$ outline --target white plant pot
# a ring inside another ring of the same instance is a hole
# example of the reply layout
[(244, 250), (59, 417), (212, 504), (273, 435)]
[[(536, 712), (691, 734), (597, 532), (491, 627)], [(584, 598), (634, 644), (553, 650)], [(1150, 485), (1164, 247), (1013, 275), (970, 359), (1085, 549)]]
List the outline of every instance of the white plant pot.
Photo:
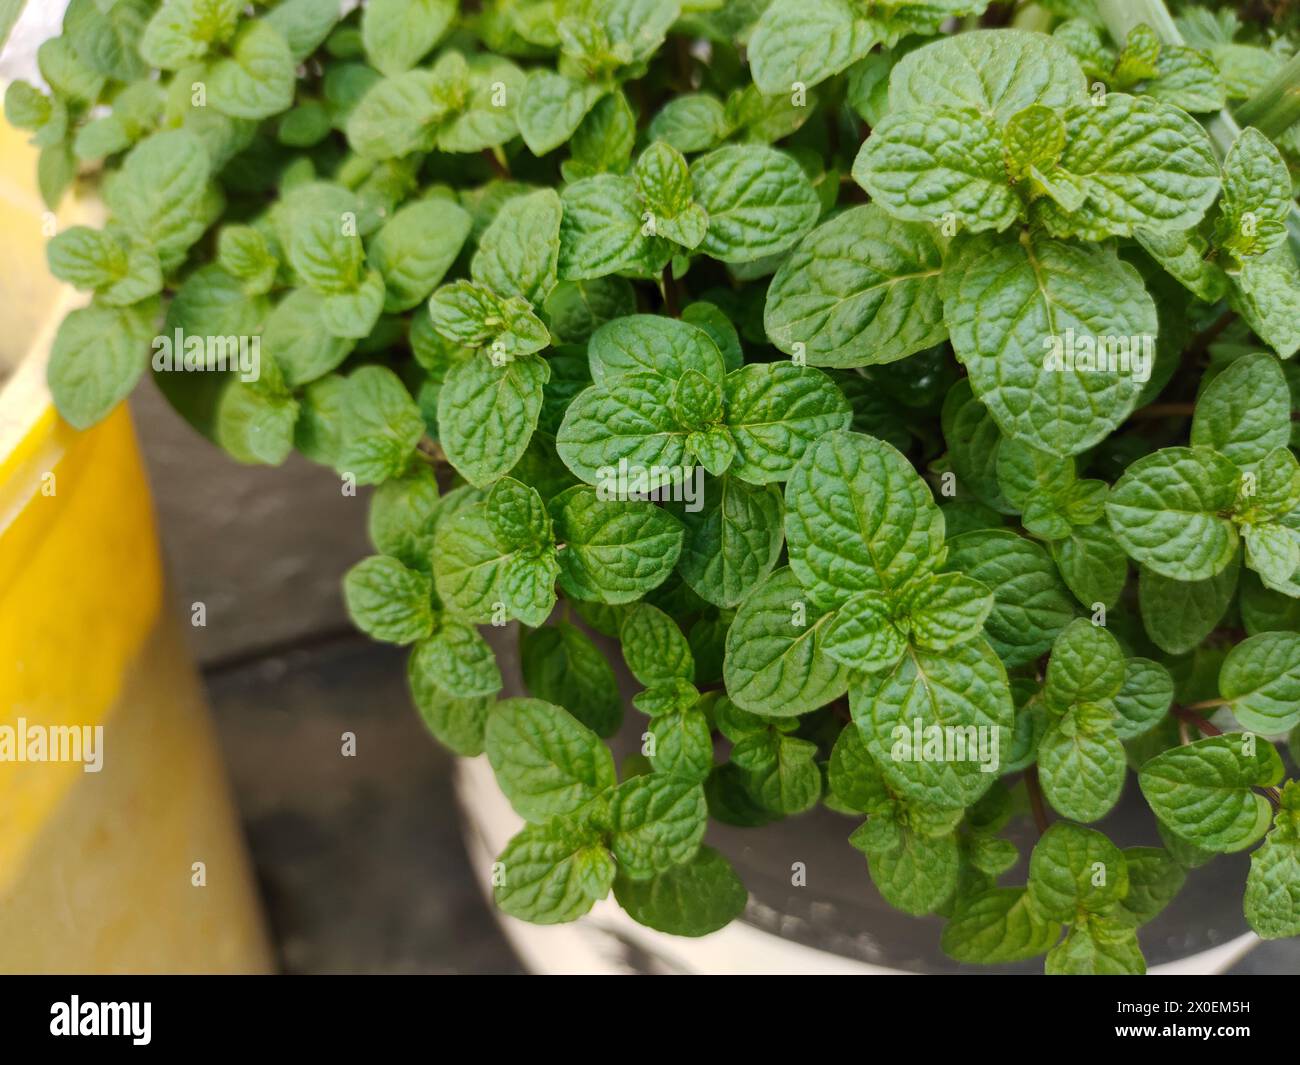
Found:
[[(534, 925), (495, 911), (498, 921), (525, 968), (535, 974), (697, 973), (702, 974), (906, 974), (941, 971), (980, 971), (944, 960), (938, 952), (938, 918), (915, 918), (889, 908), (871, 886), (865, 863), (846, 841), (854, 822), (822, 810), (772, 826), (750, 829), (711, 826), (709, 841), (730, 858), (751, 892), (745, 915), (720, 931), (697, 939), (674, 936), (635, 923), (610, 896), (574, 923), (548, 926)], [(1245, 876), (1221, 858), (1211, 867), (1192, 873), (1198, 890), (1187, 890), (1156, 920), (1164, 922), (1151, 957), (1150, 974), (1221, 974), (1260, 942), (1246, 927), (1240, 904)], [(486, 756), (458, 761), (455, 786), (464, 819), (466, 843), (475, 877), (492, 907), (490, 879), (493, 862), (524, 824), (500, 791)], [(516, 625), (485, 632), (497, 655), (504, 679), (503, 697), (527, 695), (519, 668)], [(627, 706), (623, 736), (639, 732), (640, 715), (630, 706), (630, 695), (639, 687), (625, 670), (615, 642), (594, 636), (614, 668)], [(807, 858), (808, 887), (787, 886), (788, 857), (799, 854)], [(779, 832), (782, 838), (768, 854), (764, 835)], [(1041, 972), (1041, 958), (1017, 967), (1022, 971)]]

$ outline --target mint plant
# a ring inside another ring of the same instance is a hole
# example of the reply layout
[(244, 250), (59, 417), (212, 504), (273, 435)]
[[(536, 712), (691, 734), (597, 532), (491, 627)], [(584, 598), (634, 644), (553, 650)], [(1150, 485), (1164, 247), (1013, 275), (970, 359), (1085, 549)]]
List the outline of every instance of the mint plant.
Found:
[[(959, 962), (1003, 963), (1044, 955), (1048, 973), (1143, 973), (1140, 931), (1214, 855), (1253, 848), (1243, 912), (1262, 937), (1300, 935), (1300, 787), (1278, 748), (1300, 754), (1300, 369), (1298, 22), (1280, 9), (1274, 29), (1242, 26), (1228, 8), (1078, 0), (1006, 8), (977, 0), (375, 0), (342, 16), (337, 0), (72, 0), (61, 36), (40, 48), (43, 86), (12, 84), (5, 114), (40, 146), (39, 183), (51, 208), (76, 184), (99, 190), (107, 221), (54, 234), (49, 269), (88, 294), (54, 338), (48, 382), (62, 416), (78, 428), (101, 420), (149, 370), (177, 411), (239, 462), (278, 464), (296, 450), (369, 495), (370, 556), (347, 572), (342, 590), (355, 623), (374, 639), (409, 647), (409, 689), (428, 730), (459, 755), (484, 755), (525, 823), (490, 872), (500, 909), (539, 924), (572, 921), (610, 895), (638, 922), (676, 935), (703, 936), (741, 915), (748, 895), (728, 860), (705, 843), (709, 820), (753, 828), (828, 806), (883, 897), (904, 913), (943, 915), (942, 947)], [(1125, 786), (1141, 790), (1151, 845), (1119, 850), (1105, 832)], [(516, 639), (525, 698), (510, 698), (492, 644)], [(1033, 818), (1040, 838), (1027, 855), (1003, 834), (1012, 819)], [(618, 670), (637, 682), (627, 716)]]

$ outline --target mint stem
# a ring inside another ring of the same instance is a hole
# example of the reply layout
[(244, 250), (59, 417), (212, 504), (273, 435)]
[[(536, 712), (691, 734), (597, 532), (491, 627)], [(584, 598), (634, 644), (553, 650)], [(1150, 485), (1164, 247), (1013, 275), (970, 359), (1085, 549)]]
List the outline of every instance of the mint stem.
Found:
[(1035, 823), (1040, 837), (1044, 834), (1049, 826), (1038, 774), (1037, 766), (1032, 766), (1024, 771), (1024, 779)]
[(1300, 119), (1300, 54), (1297, 54), (1254, 96), (1237, 110), (1236, 119), (1241, 126), (1253, 126), (1269, 137), (1275, 139)]

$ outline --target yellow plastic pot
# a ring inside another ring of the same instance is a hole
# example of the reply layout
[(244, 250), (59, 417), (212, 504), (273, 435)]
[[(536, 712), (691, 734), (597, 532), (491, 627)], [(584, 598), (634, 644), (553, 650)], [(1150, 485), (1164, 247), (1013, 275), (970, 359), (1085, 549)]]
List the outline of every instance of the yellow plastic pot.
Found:
[[(34, 188), (36, 154), (15, 131), (0, 123), (0, 227), (6, 250), (0, 261), (0, 546), (0, 972), (255, 972), (269, 969), (270, 959), (249, 866), (202, 693), (176, 622), (165, 609), (164, 580), (147, 479), (126, 406), (86, 433), (77, 433), (57, 416), (44, 383), (50, 340), (77, 295), (48, 277), (43, 248), (54, 227)], [(72, 203), (57, 218), (58, 229), (95, 215), (94, 205)]]

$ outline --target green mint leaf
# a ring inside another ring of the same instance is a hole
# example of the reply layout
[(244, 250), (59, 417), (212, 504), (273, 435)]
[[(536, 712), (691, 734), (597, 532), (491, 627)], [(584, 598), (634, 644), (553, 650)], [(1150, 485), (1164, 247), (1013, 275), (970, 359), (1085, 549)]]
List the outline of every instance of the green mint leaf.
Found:
[(620, 271), (633, 269), (647, 253), (650, 237), (644, 230), (643, 210), (634, 179), (620, 175), (601, 174), (566, 185), (561, 194), (563, 211), (557, 269), (560, 278), (567, 280), (581, 280), (601, 277)]
[(251, 295), (266, 294), (274, 285), (280, 266), (279, 259), (270, 242), (268, 232), (248, 225), (225, 225), (218, 235), (217, 264), (228, 273), (241, 279), (245, 291)]
[(1067, 929), (1066, 937), (1047, 954), (1044, 971), (1048, 975), (1145, 975), (1146, 965), (1138, 944), (1135, 931), (1125, 922), (1112, 917), (1088, 914)]
[[(983, 235), (964, 242), (960, 252), (950, 251), (944, 274), (944, 314), (956, 355), (966, 365), (975, 392), (1004, 432), (1042, 450), (1058, 454), (1075, 454), (1100, 441), (1128, 417), (1142, 388), (1136, 372), (1142, 338), (1156, 336), (1156, 310), (1135, 269), (1104, 250), (1028, 236), (1016, 241)], [(1077, 337), (1111, 345), (1113, 358), (1093, 359), (1089, 369), (1081, 346), (1072, 367), (1064, 344)]]
[(1290, 528), (1278, 523), (1265, 523), (1243, 526), (1242, 533), (1246, 548), (1245, 554), (1247, 565), (1260, 575), (1266, 586), (1290, 594), (1296, 586), (1292, 580), (1300, 566), (1300, 530)]
[(588, 352), (592, 377), (596, 384), (609, 387), (628, 374), (654, 373), (675, 382), (689, 371), (695, 371), (720, 385), (726, 371), (722, 355), (712, 338), (705, 330), (682, 321), (646, 314), (632, 314), (612, 321), (597, 329), (591, 337)]
[(296, 63), (302, 63), (322, 45), (340, 19), (340, 7), (332, 0), (284, 0), (266, 14), (266, 19), (285, 39)]
[(1266, 939), (1283, 938), (1300, 934), (1300, 826), (1297, 822), (1297, 784), (1289, 783), (1282, 793), (1282, 809), (1278, 812), (1275, 825), (1260, 848), (1252, 854), (1244, 901), (1244, 911), (1248, 921), (1257, 934)]
[(802, 812), (814, 806), (822, 794), (822, 776), (815, 760), (816, 744), (783, 733), (773, 728), (741, 737), (733, 747), (730, 761), (744, 773), (749, 792), (758, 803), (771, 812), (787, 816)]
[(1128, 895), (1129, 889), (1129, 874), (1124, 854), (1102, 833), (1065, 822), (1057, 822), (1047, 829), (1034, 847), (1030, 860), (1028, 889), (1031, 900), (1042, 916), (1051, 920), (1069, 924), (1081, 914), (1105, 914)]
[(454, 111), (437, 131), (437, 147), (444, 152), (472, 153), (500, 147), (517, 135), (514, 108), (515, 101), (522, 95), (525, 73), (509, 61), (492, 56), (475, 55), (467, 59), (468, 85), (454, 101)]
[(1255, 128), (1247, 127), (1238, 137), (1224, 158), (1221, 214), (1216, 231), (1219, 242), (1239, 258), (1257, 255), (1285, 241), (1285, 223), (1293, 204), (1289, 175), (1284, 159), (1272, 142)]
[(398, 74), (416, 65), (433, 47), (446, 31), (456, 13), (455, 0), (372, 0), (363, 10), (360, 29), (366, 57), (370, 64), (386, 75)]
[(1130, 557), (1156, 573), (1175, 580), (1191, 581), (1208, 579), (1225, 570), (1237, 552), (1238, 534), (1232, 523), (1220, 515), (1230, 510), (1237, 496), (1239, 473), (1234, 463), (1206, 447), (1174, 447), (1154, 452), (1132, 464), (1113, 488), (1105, 506), (1111, 528)]
[(627, 610), (620, 625), (619, 636), (628, 667), (637, 680), (648, 687), (672, 684), (677, 681), (692, 682), (695, 674), (695, 664), (688, 642), (674, 620), (662, 611), (647, 603), (638, 603)]
[(96, 290), (98, 303), (109, 306), (125, 306), (137, 303), (157, 294), (164, 285), (158, 257), (152, 249), (132, 242), (119, 233), (76, 226), (55, 235), (46, 248), (51, 274), (80, 288)]
[(1071, 707), (1062, 717), (1050, 723), (1038, 745), (1038, 764), (1043, 792), (1051, 806), (1063, 816), (1081, 822), (1095, 821), (1106, 815), (1119, 800), (1127, 770), (1124, 750), (1115, 727), (1113, 710), (1107, 705), (1085, 702)]
[(1219, 677), (1220, 693), (1228, 701), (1233, 714), (1243, 728), (1267, 735), (1276, 735), (1287, 732), (1300, 722), (1300, 632), (1267, 632), (1250, 637), (1235, 646), (1223, 661)]
[(505, 299), (483, 285), (461, 280), (440, 287), (429, 300), (429, 312), (434, 329), (445, 338), (461, 346), (490, 348), (493, 361), (499, 364), (542, 350), (550, 343), (549, 333), (526, 301), (516, 295)]
[(794, 717), (831, 702), (846, 692), (849, 672), (827, 655), (824, 646), (827, 624), (835, 615), (818, 609), (789, 568), (782, 567), (763, 580), (744, 598), (727, 634), (724, 674), (728, 694), (742, 709), (775, 717)]
[(1087, 198), (1080, 211), (1044, 211), (1049, 227), (1063, 234), (1083, 233), (1096, 240), (1108, 234), (1131, 236), (1137, 228), (1182, 232), (1196, 225), (1214, 201), (1219, 189), (1219, 169), (1208, 137), (1200, 125), (1185, 112), (1147, 97), (1108, 93), (1103, 104), (1082, 103), (1065, 112), (1066, 146), (1058, 165), (1077, 182)]
[(837, 662), (851, 669), (872, 673), (892, 668), (908, 647), (908, 636), (896, 622), (889, 604), (881, 598), (879, 592), (861, 592), (852, 596), (842, 604), (827, 627), (823, 643), (823, 651)]
[(1142, 793), (1158, 818), (1183, 840), (1216, 853), (1228, 853), (1244, 849), (1263, 837), (1272, 819), (1272, 810), (1267, 800), (1251, 789), (1278, 784), (1283, 776), (1282, 763), (1273, 745), (1252, 735), (1231, 734), (1203, 739), (1165, 751), (1145, 764), (1138, 777)]
[(832, 750), (828, 768), (828, 784), (833, 797), (843, 806), (854, 811), (867, 812), (889, 802), (890, 796), (878, 767), (868, 751), (860, 730), (851, 723), (842, 729)]
[(611, 848), (622, 875), (633, 880), (647, 879), (691, 859), (699, 848), (707, 822), (707, 810), (703, 789), (698, 783), (658, 773), (628, 779), (614, 790), (610, 803)]
[(527, 820), (539, 823), (555, 816), (573, 813), (615, 785), (614, 761), (607, 747), (596, 735), (561, 707), (536, 699), (505, 699), (491, 710), (486, 731), (486, 752), (500, 786), (516, 812)]
[(323, 295), (353, 291), (365, 276), (365, 251), (356, 227), (359, 204), (352, 192), (337, 185), (324, 183), (310, 183), (291, 191), (278, 207), (280, 237), (293, 271), (309, 286)]
[[(377, 160), (394, 159), (431, 148), (436, 140), (439, 126), (453, 111), (455, 87), (455, 63), (450, 63), (441, 71), (444, 82), (453, 82), (446, 92), (440, 92), (438, 72), (421, 69), (406, 71), (378, 81), (371, 86), (349, 112), (346, 124), (347, 139), (354, 151), (363, 156)], [(467, 70), (461, 69), (462, 80), (468, 78)]]
[(215, 441), (237, 461), (249, 464), (279, 465), (286, 460), (293, 447), (298, 405), (293, 399), (238, 380), (225, 382), (216, 410)]
[(494, 695), (502, 688), (502, 678), (492, 649), (473, 626), (452, 618), (438, 618), (432, 634), (418, 642), (412, 652), (412, 662), (409, 668), (415, 670), (449, 695), (460, 699)]
[(489, 516), (486, 503), (474, 503), (440, 517), (435, 529), (434, 556), (437, 560), (435, 579), (438, 594), (449, 610), (480, 623), (500, 622), (514, 618), (534, 627), (542, 624), (549, 617), (556, 600), (554, 586), (560, 568), (550, 547), (521, 550), (499, 540)]
[(1035, 104), (1010, 116), (1002, 132), (1003, 147), (1006, 165), (1013, 180), (1020, 180), (1034, 172), (1049, 173), (1060, 158), (1066, 142), (1066, 129), (1063, 121), (1057, 112), (1040, 104)]
[(655, 752), (650, 760), (656, 771), (691, 781), (703, 781), (713, 769), (713, 743), (708, 721), (703, 713), (695, 709), (681, 709), (653, 716), (648, 728), (655, 741)]
[(422, 464), (415, 466), (400, 476), (387, 480), (377, 488), (371, 498), (368, 515), (368, 536), (377, 551), (397, 558), (410, 568), (430, 571), (432, 563), (433, 526), (440, 500), (437, 481), (431, 468)]
[(924, 226), (891, 218), (877, 205), (851, 208), (808, 233), (776, 273), (767, 295), (763, 323), (774, 344), (791, 355), (801, 352), (808, 363), (821, 366), (851, 366), (891, 362), (941, 342), (946, 335), (938, 289), (941, 255), (932, 233)]
[(582, 391), (570, 405), (555, 438), (558, 452), (565, 464), (576, 476), (590, 484), (605, 484), (618, 475), (621, 463), (627, 463), (629, 491), (644, 493), (680, 481), (684, 476), (687, 430), (678, 425), (666, 400), (663, 378), (657, 374), (637, 373), (623, 376), (608, 386), (595, 386)]
[(952, 918), (943, 930), (941, 942), (943, 951), (957, 961), (987, 963), (1010, 962), (1034, 957), (1047, 951), (1059, 938), (1062, 926), (1039, 915), (1025, 888), (991, 888), (959, 903)]
[(944, 651), (980, 636), (994, 603), (992, 594), (979, 582), (958, 574), (946, 573), (928, 576), (903, 591), (902, 600), (912, 640), (919, 646), (931, 650)]
[(222, 114), (235, 118), (261, 120), (285, 110), (292, 104), (295, 84), (295, 63), (287, 42), (269, 21), (254, 21), (245, 24), (230, 45), (229, 54), (210, 63), (206, 69), (208, 104)]
[(451, 365), (438, 397), (438, 423), (441, 443), (450, 463), (472, 484), (485, 487), (514, 467), (525, 451), (537, 425), (549, 370), (546, 362), (537, 356), (526, 356), (496, 365), (487, 352), (478, 352)]
[(484, 697), (461, 699), (449, 695), (430, 677), (423, 672), (421, 659), (413, 652), (408, 658), (408, 684), (419, 715), (429, 732), (439, 741), (461, 756), (475, 757), (483, 753), (485, 729), (490, 706), (494, 700)]
[[(976, 639), (940, 653), (910, 648), (889, 671), (857, 678), (850, 687), (850, 708), (871, 753), (891, 787), (910, 798), (949, 808), (970, 805), (990, 788), (1004, 749), (1009, 750), (1014, 711), (1004, 667), (986, 641)], [(972, 725), (984, 739), (949, 761), (948, 746), (952, 741), (944, 727), (960, 728), (964, 747)], [(937, 736), (946, 756), (937, 760), (926, 757), (924, 743), (934, 743)]]
[(736, 446), (736, 458), (731, 468), (733, 475), (757, 485), (791, 478), (793, 470), (812, 443), (837, 430), (848, 430), (851, 418), (848, 404), (834, 382), (821, 371), (788, 363), (769, 363), (746, 365), (726, 376), (726, 425)]
[(870, 878), (887, 902), (906, 913), (920, 915), (934, 912), (950, 899), (958, 887), (960, 867), (958, 842), (952, 834), (929, 839), (904, 824), (886, 822), (892, 847), (871, 846), (856, 833), (849, 840), (867, 855)]
[(644, 714), (651, 717), (659, 717), (676, 716), (689, 710), (699, 702), (700, 694), (694, 685), (680, 680), (675, 680), (665, 683), (658, 683), (633, 697), (633, 705)]
[(726, 426), (716, 425), (704, 430), (693, 430), (689, 433), (686, 441), (688, 453), (710, 474), (716, 477), (724, 476), (736, 458), (737, 450), (735, 440), (730, 430)]
[(572, 343), (586, 341), (605, 324), (633, 315), (635, 310), (635, 295), (630, 283), (626, 279), (617, 277), (604, 277), (583, 281), (561, 281), (549, 292), (544, 304), (545, 315), (551, 331), (561, 342)]
[(693, 429), (709, 427), (719, 421), (722, 413), (722, 391), (718, 384), (694, 368), (688, 370), (677, 380), (671, 399), (671, 408), (676, 419), (681, 426)]
[(681, 153), (696, 153), (716, 147), (731, 131), (722, 102), (708, 93), (693, 93), (670, 99), (652, 119), (646, 131), (648, 141), (662, 141)]
[(1135, 847), (1123, 850), (1129, 883), (1128, 892), (1120, 902), (1121, 908), (1136, 925), (1145, 924), (1159, 914), (1178, 894), (1186, 879), (1186, 871), (1165, 849), (1151, 847)]
[(1162, 720), (1172, 704), (1174, 696), (1174, 681), (1168, 670), (1160, 664), (1145, 658), (1131, 658), (1126, 661), (1124, 680), (1118, 693), (1112, 697), (1111, 702), (1118, 716), (1114, 721), (1115, 730), (1123, 741), (1146, 733)]
[(1235, 554), (1230, 562), (1218, 575), (1199, 581), (1181, 581), (1168, 578), (1141, 566), (1139, 573), (1139, 604), (1145, 632), (1158, 647), (1170, 654), (1184, 654), (1199, 645), (1218, 624), (1224, 615), (1237, 589), (1241, 558)]
[(518, 296), (535, 305), (540, 305), (555, 283), (561, 219), (561, 201), (553, 190), (545, 189), (522, 196), (513, 197), (505, 203), (479, 239), (479, 246), (471, 263), (471, 274), (475, 281), (503, 297)]
[(570, 145), (571, 157), (560, 168), (566, 181), (574, 181), (600, 173), (622, 173), (628, 169), (637, 134), (637, 118), (625, 96), (620, 90), (603, 97), (588, 113), (575, 132)]
[(376, 484), (401, 473), (424, 432), (424, 424), (414, 401), (399, 378), (390, 370), (376, 366), (366, 366), (355, 371), (348, 377), (345, 398), (346, 417), (341, 459), (345, 470), (355, 475), (359, 484)]
[(1043, 450), (1017, 438), (1004, 439), (997, 448), (995, 463), (997, 482), (1006, 499), (1016, 508), (1023, 512), (1034, 495), (1044, 493), (1052, 497), (1062, 495), (1076, 482), (1075, 460)]
[(75, 51), (87, 65), (102, 75), (123, 82), (131, 82), (147, 74), (146, 64), (137, 50), (154, 11), (151, 5), (140, 0), (121, 0), (106, 10), (91, 0), (73, 0), (64, 16), (63, 29)]
[(565, 594), (583, 600), (619, 604), (633, 601), (662, 584), (672, 572), (681, 551), (683, 535), (682, 524), (667, 511), (647, 502), (600, 499), (599, 491), (586, 486), (575, 486), (561, 493), (549, 504), (555, 520), (555, 541), (563, 546), (558, 555), (561, 587)]
[(1000, 134), (993, 120), (968, 110), (925, 109), (890, 113), (875, 127), (854, 161), (853, 176), (877, 204), (899, 219), (937, 224), (949, 218), (973, 232), (989, 229), (1003, 230), (1022, 213), (1019, 199), (1007, 184)]
[(559, 818), (543, 824), (530, 824), (511, 839), (497, 859), (502, 876), (493, 891), (495, 904), (505, 913), (538, 924), (557, 924), (574, 920), (589, 911), (594, 902), (588, 854), (597, 848), (599, 841), (595, 833), (567, 819)]
[(320, 306), (321, 322), (332, 336), (357, 340), (363, 339), (370, 335), (383, 310), (385, 299), (385, 287), (383, 278), (377, 270), (370, 270), (354, 287), (345, 291), (331, 292), (323, 296)]
[[(431, 604), (432, 583), (428, 575), (408, 568), (394, 557), (379, 555), (365, 559), (353, 566), (344, 577), (343, 588), (346, 607), (354, 624), (374, 639), (401, 645), (428, 637), (434, 625)], [(452, 694), (489, 694), (485, 692), (452, 692)]]
[(497, 540), (511, 551), (548, 550), (554, 543), (552, 524), (543, 500), (536, 490), (511, 477), (503, 477), (493, 485), (486, 498), (486, 517)]
[(411, 309), (430, 296), (457, 257), (469, 233), (471, 222), (469, 214), (453, 202), (438, 198), (432, 198), (402, 207), (377, 233), (369, 249), (369, 260), (383, 278), (385, 287), (384, 312), (394, 313)]
[(702, 209), (694, 203), (693, 185), (688, 163), (679, 151), (664, 142), (654, 142), (639, 156), (634, 169), (634, 175), (643, 201), (652, 218), (655, 232), (687, 248), (695, 248), (704, 237), (709, 221)]
[(783, 541), (783, 499), (777, 485), (753, 486), (731, 475), (705, 482), (704, 498), (698, 509), (683, 508), (678, 511), (684, 534), (677, 568), (684, 581), (705, 601), (721, 607), (734, 607), (775, 567)]
[(1075, 703), (1098, 702), (1111, 698), (1121, 689), (1125, 674), (1125, 660), (1117, 641), (1107, 630), (1084, 619), (1076, 619), (1055, 638), (1048, 667), (1044, 694), (1051, 704), (1062, 709)]
[(873, 438), (846, 432), (827, 433), (809, 447), (791, 475), (786, 487), (786, 528), (791, 568), (815, 603), (837, 607), (856, 591), (888, 589), (935, 567), (943, 537), (943, 519), (925, 483), (899, 451)]
[(119, 178), (106, 191), (105, 198), (115, 222), (143, 244), (154, 248), (164, 263), (187, 250), (202, 233), (205, 227), (200, 207), (209, 177), (209, 161), (202, 144), (194, 134), (183, 130), (169, 130), (153, 134), (135, 146), (123, 162)]
[(963, 33), (939, 40), (909, 53), (898, 62), (890, 79), (889, 98), (891, 112), (901, 112), (928, 107), (971, 109), (1004, 124), (1012, 115), (1036, 104), (1059, 110), (1086, 99), (1087, 81), (1077, 61), (1056, 38), (1017, 30), (994, 30)]
[(301, 392), (299, 415), (294, 427), (294, 446), (311, 461), (334, 468), (341, 467), (348, 384), (344, 378), (335, 373), (309, 383)]
[(148, 347), (155, 330), (158, 310), (156, 301), (147, 301), (131, 307), (117, 308), (95, 304), (74, 310), (63, 320), (54, 339), (47, 371), (47, 378), (53, 399), (62, 417), (77, 429), (85, 429), (101, 420), (131, 392), (148, 364)]
[(1001, 432), (986, 407), (975, 398), (968, 378), (963, 377), (950, 388), (942, 406), (941, 423), (945, 440), (948, 445), (948, 460), (959, 484), (985, 504), (997, 511), (1011, 513), (1023, 505), (1022, 500), (1010, 501), (999, 482), (998, 469), (1005, 451), (1027, 452), (1033, 450), (1018, 441), (1003, 439)]
[(1127, 556), (1104, 521), (1090, 525), (1073, 528), (1068, 538), (1051, 544), (1051, 553), (1062, 579), (1078, 601), (1087, 608), (1100, 601), (1109, 610), (1117, 604), (1126, 584), (1128, 575)]
[(1288, 358), (1300, 350), (1300, 321), (1294, 313), (1296, 302), (1300, 297), (1300, 266), (1288, 246), (1279, 246), (1245, 261), (1230, 294), (1230, 303), (1246, 320), (1254, 331), (1282, 358)]
[(796, 83), (808, 86), (814, 85), (839, 72), (867, 54), (877, 41), (871, 22), (856, 15), (851, 3), (841, 0), (811, 0), (797, 7), (777, 3), (769, 5), (754, 27), (748, 46), (748, 56), (755, 83), (763, 93), (789, 95)]
[(166, 0), (149, 21), (139, 42), (139, 54), (148, 64), (166, 69), (177, 69), (205, 56), (215, 44), (222, 44), (234, 35), (241, 11), (237, 0)]
[(329, 335), (325, 326), (324, 298), (307, 288), (291, 290), (268, 316), (262, 332), (262, 354), (270, 357), (283, 375), (286, 385), (294, 387), (316, 380), (338, 367), (353, 349), (353, 342), (348, 339)]
[(1156, 73), (1154, 79), (1148, 82), (1145, 91), (1155, 99), (1193, 114), (1216, 111), (1226, 106), (1226, 94), (1224, 82), (1213, 60), (1206, 54), (1198, 49), (1185, 46), (1163, 44), (1156, 62)]
[(640, 924), (670, 934), (694, 937), (706, 935), (723, 927), (743, 912), (748, 897), (745, 888), (726, 859), (708, 847), (701, 847), (691, 860), (674, 866), (648, 879), (641, 880), (619, 877), (614, 884), (615, 897), (627, 913)]
[(820, 211), (817, 195), (805, 174), (793, 157), (763, 145), (737, 145), (720, 148), (696, 159), (690, 166), (696, 201), (708, 214), (708, 230), (697, 250), (727, 263), (746, 263), (789, 249), (814, 226)]
[(535, 156), (545, 155), (570, 139), (588, 113), (606, 91), (603, 85), (590, 81), (572, 79), (549, 70), (533, 70), (529, 75), (523, 87), (517, 111), (518, 126), (525, 143)]
[(1032, 661), (1050, 648), (1057, 635), (1075, 617), (1076, 607), (1050, 558), (1040, 545), (1006, 530), (986, 530), (963, 534), (948, 542), (948, 558), (943, 567), (946, 571), (963, 573), (988, 588), (994, 595), (994, 606), (985, 624), (985, 634), (1001, 658), (1010, 666), (1022, 665)]
[(604, 655), (580, 629), (565, 621), (533, 631), (522, 631), (520, 637), (520, 657), (524, 681), (530, 693), (537, 698), (566, 707), (575, 718), (599, 736), (606, 737), (617, 731), (623, 716), (623, 707), (613, 670)]
[(1291, 396), (1281, 366), (1273, 356), (1260, 352), (1237, 359), (1207, 385), (1197, 401), (1191, 429), (1190, 444), (1213, 449), (1242, 469), (1251, 469), (1270, 451), (1289, 443)]

